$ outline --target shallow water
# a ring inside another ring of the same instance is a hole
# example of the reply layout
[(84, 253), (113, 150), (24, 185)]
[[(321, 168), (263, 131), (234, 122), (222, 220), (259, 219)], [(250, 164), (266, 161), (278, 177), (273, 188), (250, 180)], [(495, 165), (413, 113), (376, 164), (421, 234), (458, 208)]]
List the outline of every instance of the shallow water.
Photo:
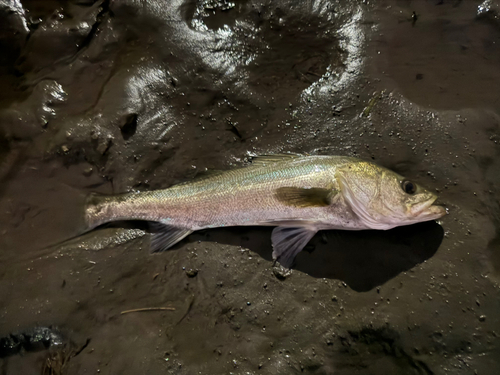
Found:
[[(0, 320), (0, 337), (32, 332), (34, 327), (51, 327), (64, 344), (12, 355), (0, 341), (1, 374), (38, 374), (49, 365), (65, 367), (59, 373), (157, 374), (229, 373), (274, 374), (494, 374), (499, 371), (500, 245), (499, 232), (500, 24), (499, 1), (419, 1), (339, 2), (169, 1), (26, 1), (0, 1)], [(226, 169), (242, 165), (250, 155), (282, 152), (350, 155), (372, 160), (437, 191), (450, 213), (439, 223), (425, 223), (384, 232), (320, 232), (297, 258), (294, 271), (288, 276), (271, 264), (270, 228), (228, 228), (196, 232), (164, 254), (148, 254), (149, 238), (140, 222), (96, 230), (80, 237), (83, 201), (89, 192), (112, 193), (164, 187), (190, 179), (207, 169)], [(174, 307), (170, 310), (120, 312), (151, 307)]]

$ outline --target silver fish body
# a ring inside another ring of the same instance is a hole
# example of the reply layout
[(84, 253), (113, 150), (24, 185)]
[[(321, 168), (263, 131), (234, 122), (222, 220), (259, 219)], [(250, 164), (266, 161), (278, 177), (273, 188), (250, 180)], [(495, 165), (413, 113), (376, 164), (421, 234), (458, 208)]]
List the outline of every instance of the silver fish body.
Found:
[[(442, 207), (432, 205), (437, 196), (412, 183), (415, 188), (414, 194), (407, 194), (401, 184), (407, 180), (389, 170), (359, 159), (340, 156), (316, 156), (276, 155), (257, 158), (250, 166), (227, 171), (165, 189), (114, 196), (91, 196), (86, 211), (86, 219), (89, 229), (110, 221), (123, 220), (145, 220), (158, 223), (155, 228), (151, 243), (152, 251), (165, 250), (195, 230), (218, 227), (253, 225), (276, 226), (272, 236), (273, 246), (273, 257), (286, 267), (290, 267), (295, 256), (319, 230), (328, 229), (387, 229), (416, 222), (438, 218), (446, 212)], [(390, 190), (388, 195), (383, 189)], [(418, 200), (410, 199), (419, 196)]]

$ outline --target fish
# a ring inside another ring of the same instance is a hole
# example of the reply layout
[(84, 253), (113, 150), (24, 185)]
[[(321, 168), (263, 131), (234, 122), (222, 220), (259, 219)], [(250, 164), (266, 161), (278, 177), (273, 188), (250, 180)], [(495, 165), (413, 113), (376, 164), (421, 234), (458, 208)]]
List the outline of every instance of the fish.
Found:
[(165, 251), (195, 231), (208, 228), (240, 226), (274, 226), (271, 237), (273, 249), (272, 258), (286, 268), (291, 268), (296, 256), (318, 231), (334, 229), (349, 230), (387, 230), (392, 228), (440, 218), (448, 212), (444, 207), (435, 203), (437, 195), (414, 182), (382, 166), (355, 157), (290, 154), (278, 154), (255, 157), (248, 166), (216, 173), (163, 189), (112, 195), (91, 194), (88, 198), (85, 210), (85, 221), (88, 230), (112, 221), (143, 220), (150, 222), (151, 235), (150, 248), (152, 252)]

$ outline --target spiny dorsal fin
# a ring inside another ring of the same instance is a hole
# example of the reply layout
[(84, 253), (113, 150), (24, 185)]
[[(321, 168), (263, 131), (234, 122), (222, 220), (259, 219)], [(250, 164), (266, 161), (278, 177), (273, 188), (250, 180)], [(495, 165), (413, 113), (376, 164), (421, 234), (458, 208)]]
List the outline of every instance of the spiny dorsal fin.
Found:
[(276, 198), (282, 203), (290, 206), (302, 208), (309, 207), (322, 207), (330, 205), (339, 192), (334, 189), (312, 188), (282, 187), (276, 190)]
[(306, 156), (302, 154), (286, 153), (283, 154), (266, 155), (262, 155), (252, 156), (251, 161), (253, 166), (263, 166), (274, 163), (301, 157)]
[(151, 222), (149, 225), (151, 233), (150, 248), (150, 252), (161, 252), (167, 250), (175, 244), (180, 241), (187, 236), (192, 233), (192, 230), (188, 228), (177, 227), (157, 222)]
[(272, 255), (274, 260), (278, 261), (281, 265), (287, 268), (290, 268), (296, 256), (307, 244), (316, 233), (317, 229), (313, 227), (276, 227), (272, 233), (272, 237), (273, 251)]

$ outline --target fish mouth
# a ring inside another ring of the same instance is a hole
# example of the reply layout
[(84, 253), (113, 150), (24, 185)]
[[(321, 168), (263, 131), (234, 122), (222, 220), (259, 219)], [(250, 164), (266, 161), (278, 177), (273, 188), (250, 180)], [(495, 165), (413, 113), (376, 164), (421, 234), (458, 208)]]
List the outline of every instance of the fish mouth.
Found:
[(434, 220), (442, 217), (447, 214), (447, 209), (443, 206), (438, 204), (434, 204), (438, 197), (434, 195), (433, 197), (424, 202), (413, 205), (411, 208), (412, 215), (413, 215), (421, 221)]

